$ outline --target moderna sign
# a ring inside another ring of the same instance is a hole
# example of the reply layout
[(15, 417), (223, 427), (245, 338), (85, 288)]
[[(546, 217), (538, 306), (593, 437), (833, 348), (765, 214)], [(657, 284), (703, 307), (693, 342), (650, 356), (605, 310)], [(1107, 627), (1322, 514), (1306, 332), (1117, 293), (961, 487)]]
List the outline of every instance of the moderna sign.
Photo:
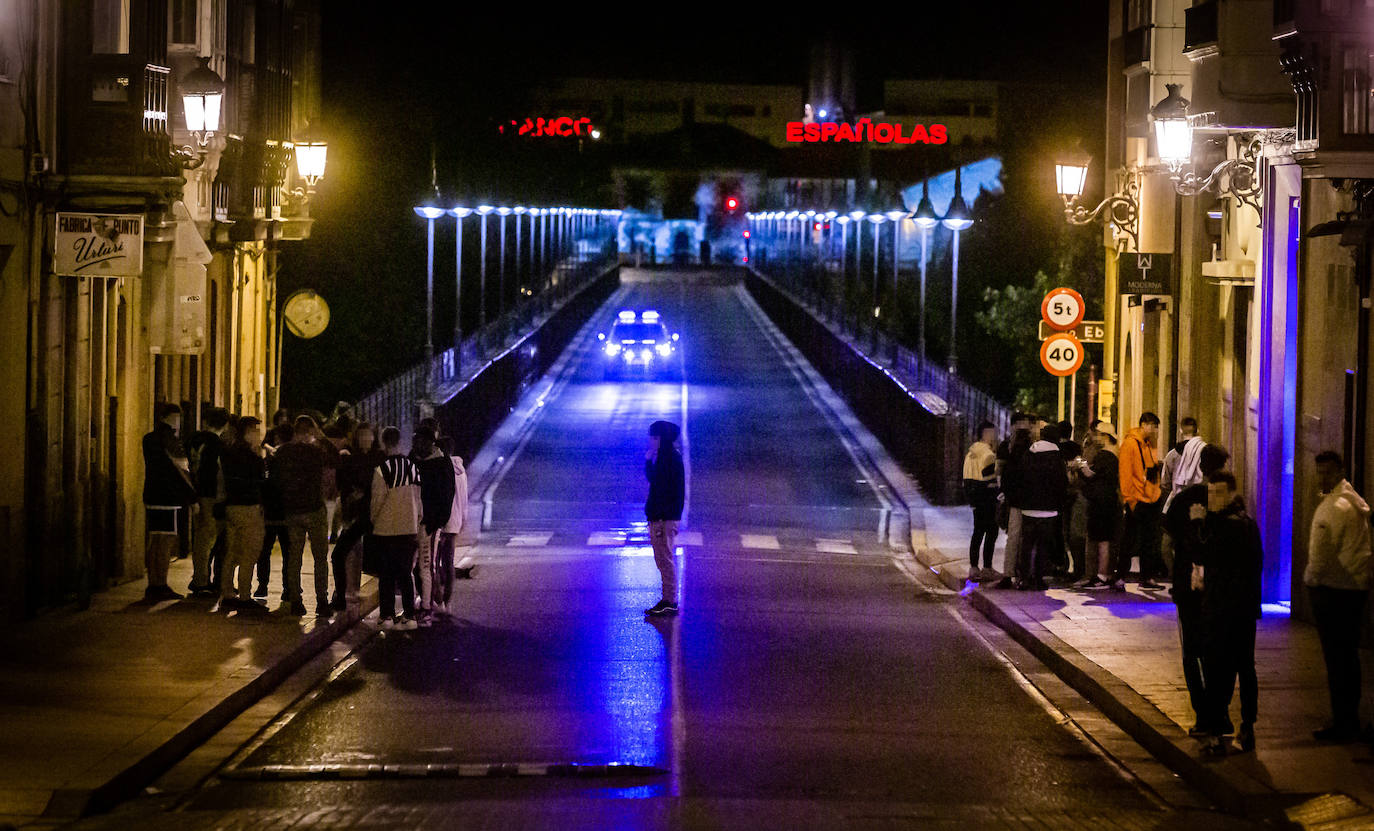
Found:
[(927, 126), (916, 124), (906, 134), (901, 123), (873, 122), (868, 119), (861, 119), (854, 125), (830, 122), (818, 123), (788, 122), (786, 136), (787, 142), (865, 142), (907, 144), (921, 143), (926, 144), (945, 144), (948, 140), (947, 127), (941, 123)]

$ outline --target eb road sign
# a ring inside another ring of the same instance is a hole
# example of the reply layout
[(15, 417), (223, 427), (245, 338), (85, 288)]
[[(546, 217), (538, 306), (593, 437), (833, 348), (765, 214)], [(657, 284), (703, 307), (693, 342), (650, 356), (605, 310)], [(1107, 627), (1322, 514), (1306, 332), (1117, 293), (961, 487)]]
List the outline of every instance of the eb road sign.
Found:
[[(1103, 343), (1105, 339), (1105, 321), (1091, 321), (1085, 320), (1069, 331), (1083, 343)], [(1039, 323), (1038, 332), (1038, 339), (1045, 340), (1056, 333), (1043, 319)]]
[(1042, 301), (1042, 318), (1053, 330), (1064, 331), (1071, 330), (1082, 321), (1085, 311), (1085, 304), (1081, 294), (1070, 288), (1061, 287), (1051, 290)]
[(1052, 375), (1059, 377), (1069, 376), (1077, 372), (1083, 363), (1084, 351), (1082, 344), (1076, 337), (1066, 332), (1060, 332), (1045, 340), (1042, 344), (1040, 355), (1042, 366)]

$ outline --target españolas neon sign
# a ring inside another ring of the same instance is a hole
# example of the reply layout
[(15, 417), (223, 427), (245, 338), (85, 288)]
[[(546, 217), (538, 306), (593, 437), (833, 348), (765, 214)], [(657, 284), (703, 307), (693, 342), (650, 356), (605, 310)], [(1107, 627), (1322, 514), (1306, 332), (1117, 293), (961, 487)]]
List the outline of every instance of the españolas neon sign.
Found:
[(549, 136), (592, 136), (595, 129), (590, 119), (585, 117), (575, 119), (565, 116), (550, 119), (542, 118), (525, 118), (523, 122), (512, 119), (509, 123), (499, 126), (499, 132), (506, 133), (509, 128), (515, 128), (511, 131), (520, 136), (544, 137)]
[(863, 117), (853, 125), (831, 122), (818, 123), (788, 122), (786, 136), (787, 142), (865, 142), (907, 144), (921, 143), (926, 144), (945, 144), (948, 140), (947, 127), (942, 124), (933, 124), (928, 127), (918, 124), (911, 128), (909, 133), (903, 134), (903, 125), (899, 123), (873, 122)]

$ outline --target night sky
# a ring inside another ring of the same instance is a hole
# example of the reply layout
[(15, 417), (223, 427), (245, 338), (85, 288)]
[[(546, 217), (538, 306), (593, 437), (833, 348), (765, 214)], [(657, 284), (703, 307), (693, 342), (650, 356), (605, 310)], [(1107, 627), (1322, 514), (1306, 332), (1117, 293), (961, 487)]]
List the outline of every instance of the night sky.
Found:
[[(285, 345), (283, 402), (288, 406), (326, 407), (338, 398), (353, 398), (418, 357), (423, 337), (414, 323), (423, 305), (423, 231), (409, 208), (427, 192), (431, 149), (438, 155), (440, 185), (447, 199), (541, 200), (541, 194), (492, 185), (492, 167), (518, 168), (492, 144), (494, 121), (523, 111), (522, 95), (533, 83), (563, 75), (807, 85), (809, 44), (828, 35), (846, 39), (855, 47), (859, 109), (879, 109), (882, 80), (889, 78), (984, 79), (1047, 85), (1032, 95), (1063, 97), (1043, 108), (1037, 98), (1020, 109), (1032, 119), (1041, 109), (1078, 112), (1077, 132), (1101, 130), (1107, 4), (1100, 2), (923, 3), (792, 6), (789, 14), (739, 10), (739, 6), (595, 5), (551, 16), (542, 3), (509, 3), (510, 20), (497, 21), (486, 4), (477, 15), (469, 3), (330, 0), (323, 4), (323, 132), (330, 141), (329, 168), (311, 208), (317, 222), (311, 240), (287, 252), (281, 290), (310, 286), (333, 302), (334, 319), (329, 331), (309, 343), (291, 339)], [(452, 301), (441, 294), (436, 303), (437, 331), (452, 331)], [(1062, 129), (1028, 122), (1023, 131), (1029, 142), (1046, 129)], [(507, 175), (537, 179), (548, 171), (517, 170)], [(439, 246), (452, 252), (452, 230)]]

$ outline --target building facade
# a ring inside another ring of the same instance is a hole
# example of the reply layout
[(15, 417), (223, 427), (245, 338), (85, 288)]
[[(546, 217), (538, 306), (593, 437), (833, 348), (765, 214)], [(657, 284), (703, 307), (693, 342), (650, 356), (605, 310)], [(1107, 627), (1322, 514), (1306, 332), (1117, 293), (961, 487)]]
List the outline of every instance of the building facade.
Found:
[[(271, 409), (277, 345), (275, 277), (278, 246), (309, 235), (308, 196), (292, 165), (294, 145), (319, 109), (319, 9), (311, 0), (2, 0), (0, 41), (19, 55), (9, 81), (0, 81), (0, 199), (19, 208), (0, 212), (0, 320), (0, 409), (13, 425), (0, 449), (11, 462), (0, 469), (0, 530), (25, 543), (2, 553), (0, 617), (21, 617), (116, 581), (143, 575), (142, 441), (161, 402), (182, 404), (186, 432), (195, 428), (203, 403), (265, 417)], [(223, 83), (219, 129), (189, 131), (182, 96), (208, 77)], [(102, 268), (80, 260), (92, 246), (121, 250), (122, 264)]]
[[(1105, 178), (1136, 199), (1139, 220), (1132, 234), (1108, 227), (1106, 236), (1108, 350), (1098, 416), (1129, 428), (1146, 409), (1161, 415), (1163, 436), (1173, 436), (1182, 416), (1196, 417), (1203, 437), (1225, 446), (1266, 542), (1264, 597), (1307, 614), (1302, 583), (1308, 527), (1317, 499), (1313, 456), (1324, 449), (1343, 453), (1352, 484), (1363, 493), (1368, 485), (1369, 248), (1366, 198), (1374, 181), (1374, 124), (1370, 119), (1370, 10), (1365, 3), (1336, 0), (1111, 0)], [(1191, 140), (1183, 163), (1168, 164), (1154, 128), (1171, 98), (1186, 98)], [(1142, 278), (1142, 260), (1157, 270), (1154, 281)]]

